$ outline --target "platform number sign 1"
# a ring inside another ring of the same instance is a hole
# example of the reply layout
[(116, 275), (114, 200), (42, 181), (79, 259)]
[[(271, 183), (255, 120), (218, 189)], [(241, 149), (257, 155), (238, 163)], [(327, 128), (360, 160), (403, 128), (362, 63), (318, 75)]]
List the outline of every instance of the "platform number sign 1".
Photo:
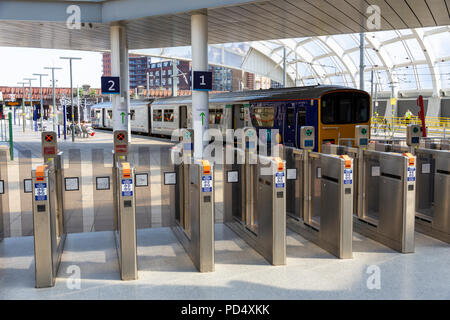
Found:
[(102, 77), (101, 78), (101, 86), (102, 94), (120, 94), (120, 77), (113, 77), (109, 76), (105, 77), (106, 76)]
[(193, 90), (198, 91), (211, 91), (212, 89), (212, 72), (204, 71), (193, 71)]

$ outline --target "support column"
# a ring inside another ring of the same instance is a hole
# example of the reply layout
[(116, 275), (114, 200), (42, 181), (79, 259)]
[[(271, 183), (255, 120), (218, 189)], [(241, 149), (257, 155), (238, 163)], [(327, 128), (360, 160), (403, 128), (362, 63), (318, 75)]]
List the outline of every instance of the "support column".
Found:
[(428, 100), (427, 106), (426, 117), (440, 117), (441, 113), (441, 98), (439, 94), (439, 92), (433, 92), (433, 94)]
[(365, 35), (364, 33), (360, 33), (360, 90), (364, 90), (364, 67), (365, 69), (364, 62), (364, 47)]
[[(199, 11), (191, 12), (191, 35), (192, 57), (192, 71), (208, 71), (208, 25), (207, 10), (203, 10)], [(194, 157), (200, 160), (203, 156), (203, 150), (208, 141), (203, 141), (203, 132), (208, 129), (209, 125), (209, 93), (206, 91), (193, 91), (192, 96), (192, 118), (194, 134)], [(204, 120), (203, 125), (201, 115), (202, 111), (204, 114)]]
[(111, 100), (112, 100), (113, 118), (113, 130), (127, 130), (129, 140), (131, 140), (131, 129), (129, 115), (130, 111), (129, 76), (129, 69), (128, 48), (126, 27), (121, 25), (111, 25), (110, 28), (111, 56), (111, 76), (120, 76), (120, 95), (112, 95)]

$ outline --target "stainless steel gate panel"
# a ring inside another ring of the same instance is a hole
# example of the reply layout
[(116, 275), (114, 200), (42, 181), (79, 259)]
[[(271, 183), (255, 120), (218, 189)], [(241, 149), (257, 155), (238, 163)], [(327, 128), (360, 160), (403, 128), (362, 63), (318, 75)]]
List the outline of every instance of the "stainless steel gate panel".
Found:
[(66, 235), (64, 228), (63, 215), (63, 206), (61, 188), (62, 170), (61, 153), (58, 156), (48, 161), (45, 166), (40, 166), (35, 170), (32, 171), (32, 185), (33, 195), (32, 199), (33, 211), (34, 235), (35, 261), (35, 276), (37, 288), (50, 287), (54, 285), (63, 252)]
[[(286, 179), (285, 163), (280, 159), (274, 159), (247, 153), (248, 157), (256, 157), (251, 161), (246, 161), (246, 164), (224, 164), (224, 215), (226, 219), (226, 224), (269, 262), (274, 265), (286, 265), (286, 194), (285, 190)], [(243, 154), (242, 150), (234, 149), (236, 157)], [(230, 179), (229, 172), (234, 172), (235, 179)]]
[(362, 186), (362, 210), (358, 211), (354, 227), (356, 231), (403, 253), (409, 253), (414, 252), (414, 230), (416, 165), (414, 156), (408, 154), (404, 155), (400, 154), (369, 150), (364, 150), (363, 155), (363, 164), (361, 168), (365, 173), (364, 182)]
[[(431, 163), (430, 167), (425, 169), (423, 174), (426, 178), (417, 181), (422, 191), (428, 196), (427, 187), (432, 190), (430, 197), (432, 201), (426, 202), (427, 198), (423, 199), (425, 195), (419, 194), (419, 189), (416, 194), (422, 201), (416, 203), (416, 227), (418, 231), (426, 234), (445, 242), (450, 243), (450, 156), (450, 152), (442, 150), (416, 149), (417, 158), (427, 158)], [(424, 218), (424, 211), (423, 207), (428, 210), (429, 214)]]
[(304, 189), (305, 194), (303, 199), (310, 199), (309, 204), (304, 205), (305, 210), (303, 217), (299, 220), (288, 217), (287, 226), (294, 231), (338, 257), (343, 259), (352, 258), (352, 235), (353, 193), (354, 173), (352, 159), (346, 156), (339, 157), (334, 155), (323, 154), (311, 152), (307, 154), (307, 167), (309, 179), (309, 188)]
[(10, 231), (9, 208), (9, 199), (8, 195), (9, 189), (8, 184), (8, 180), (7, 163), (9, 155), (9, 148), (6, 146), (0, 146), (0, 180), (3, 181), (3, 194), (0, 194), (0, 210), (1, 208), (0, 215), (0, 234), (1, 234), (0, 238), (8, 237), (10, 235)]
[[(201, 272), (214, 272), (214, 173), (212, 165), (207, 161), (196, 161), (195, 163), (189, 164), (175, 165), (182, 178), (177, 181), (177, 190), (183, 195), (177, 198), (176, 215), (178, 220), (172, 230), (190, 257), (197, 269)], [(185, 218), (183, 223), (183, 214)]]
[(92, 149), (92, 164), (93, 188), (94, 222), (94, 231), (113, 231), (115, 218), (114, 219), (113, 198), (113, 181), (111, 165), (107, 166), (105, 164), (107, 163), (112, 164), (112, 153), (109, 159), (105, 159), (105, 154), (104, 149)]
[[(64, 171), (64, 213), (65, 211), (64, 219), (64, 223), (67, 233), (75, 233), (84, 231), (82, 202), (83, 186), (81, 182), (81, 149), (68, 149), (68, 156), (69, 166)], [(76, 182), (74, 181), (78, 181), (78, 188), (71, 189), (70, 187)]]
[(286, 161), (286, 214), (296, 219), (303, 219), (303, 183), (302, 183), (304, 175), (303, 170), (303, 153), (301, 150), (292, 148), (283, 148), (284, 153), (283, 157)]
[(117, 178), (117, 194), (116, 198), (117, 202), (117, 228), (115, 232), (116, 245), (121, 278), (123, 280), (134, 280), (138, 278), (137, 263), (137, 250), (135, 205), (134, 168), (127, 162), (118, 162), (116, 170)]

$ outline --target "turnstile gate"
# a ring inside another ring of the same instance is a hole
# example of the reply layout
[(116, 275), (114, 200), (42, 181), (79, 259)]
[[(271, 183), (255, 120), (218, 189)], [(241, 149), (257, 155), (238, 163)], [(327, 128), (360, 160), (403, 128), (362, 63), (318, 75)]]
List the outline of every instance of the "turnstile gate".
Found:
[[(415, 226), (417, 231), (421, 232), (445, 242), (450, 243), (450, 151), (439, 149), (415, 148), (414, 151), (417, 163), (416, 184), (415, 215)], [(378, 150), (383, 150), (401, 153), (410, 149), (406, 146), (382, 144), (376, 143), (373, 147)]]
[(63, 218), (63, 205), (62, 172), (63, 168), (62, 163), (62, 153), (59, 153), (57, 156), (48, 160), (45, 165), (38, 166), (32, 173), (33, 211), (34, 236), (35, 266), (35, 273), (36, 287), (39, 288), (54, 286), (64, 246), (66, 235), (64, 231)]
[(172, 228), (174, 233), (190, 257), (197, 269), (201, 272), (214, 272), (214, 179), (213, 167), (207, 160), (201, 160), (191, 164), (187, 163), (175, 164), (175, 172), (177, 172), (179, 179), (174, 186), (176, 198), (175, 199), (175, 224)]
[(115, 232), (115, 237), (120, 271), (122, 280), (134, 280), (138, 278), (137, 263), (137, 251), (135, 205), (134, 178), (134, 168), (127, 162), (118, 162), (116, 166), (116, 180), (117, 182), (115, 199), (116, 203), (117, 213), (116, 219), (117, 225)]
[[(279, 158), (271, 158), (257, 155), (226, 145), (234, 151), (235, 159), (234, 164), (224, 164), (224, 217), (225, 223), (268, 261), (274, 265), (286, 265), (286, 178), (285, 163)], [(245, 157), (245, 161), (237, 161), (241, 157)]]
[(294, 231), (341, 259), (352, 258), (352, 225), (354, 172), (352, 159), (345, 156), (341, 157), (288, 147), (284, 147), (287, 174), (286, 201), (287, 226)]
[(417, 184), (416, 201), (416, 229), (421, 232), (446, 242), (450, 243), (450, 151), (422, 149), (416, 149), (417, 167)]
[(355, 198), (355, 212), (354, 227), (355, 231), (384, 244), (402, 253), (414, 253), (414, 209), (415, 199), (416, 161), (414, 156), (409, 153), (399, 154), (380, 151), (360, 149), (343, 146), (331, 145), (322, 145), (322, 152), (337, 154), (347, 154), (355, 159), (357, 171), (356, 187), (358, 191)]

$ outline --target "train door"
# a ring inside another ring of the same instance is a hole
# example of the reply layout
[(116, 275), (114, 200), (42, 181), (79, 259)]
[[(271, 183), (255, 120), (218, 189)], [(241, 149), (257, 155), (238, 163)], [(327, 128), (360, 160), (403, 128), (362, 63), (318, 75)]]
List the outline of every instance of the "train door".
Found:
[(180, 106), (179, 109), (179, 128), (187, 128), (187, 106)]
[(296, 137), (295, 135), (296, 133), (296, 123), (295, 108), (292, 104), (287, 104), (285, 110), (283, 125), (283, 144), (287, 146), (294, 146), (295, 141)]
[(105, 108), (100, 109), (102, 110), (102, 118), (101, 127), (105, 128), (106, 126), (106, 112)]
[(296, 124), (295, 129), (296, 127), (295, 140), (295, 146), (296, 148), (300, 148), (300, 132), (301, 127), (306, 125), (306, 108), (304, 107), (297, 107), (296, 114)]
[(241, 104), (237, 104), (239, 105), (233, 105), (232, 108), (232, 128), (235, 130), (239, 128), (243, 128), (245, 126), (244, 119), (244, 106)]

